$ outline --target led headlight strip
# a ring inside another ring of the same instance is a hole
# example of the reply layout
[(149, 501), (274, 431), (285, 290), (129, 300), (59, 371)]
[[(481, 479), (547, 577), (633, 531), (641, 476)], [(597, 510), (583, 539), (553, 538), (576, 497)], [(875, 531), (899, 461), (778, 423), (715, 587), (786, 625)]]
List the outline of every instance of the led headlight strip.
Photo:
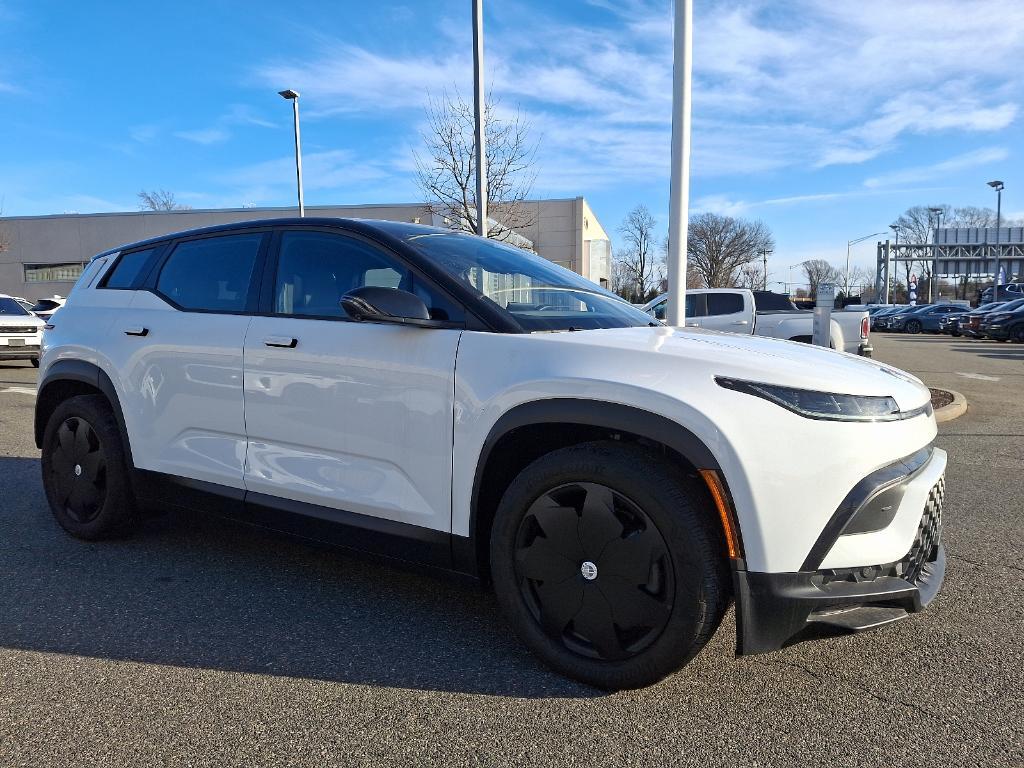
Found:
[(905, 420), (924, 414), (931, 415), (932, 409), (930, 401), (913, 410), (902, 411), (892, 396), (863, 396), (824, 392), (735, 379), (720, 376), (715, 378), (716, 382), (724, 388), (752, 395), (770, 401), (806, 418), (821, 420), (856, 422), (872, 422)]

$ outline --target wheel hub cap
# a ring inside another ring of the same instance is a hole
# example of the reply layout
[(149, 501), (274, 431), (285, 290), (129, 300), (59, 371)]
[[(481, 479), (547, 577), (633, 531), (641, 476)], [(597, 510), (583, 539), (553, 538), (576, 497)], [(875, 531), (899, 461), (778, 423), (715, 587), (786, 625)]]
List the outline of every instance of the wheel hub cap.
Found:
[(80, 464), (76, 464), (74, 468), (74, 472), (75, 476), (81, 476), (82, 472), (82, 468)]
[(589, 581), (596, 580), (598, 573), (597, 567), (592, 561), (584, 561), (580, 568), (583, 578)]
[(106, 456), (95, 430), (82, 418), (72, 415), (56, 431), (56, 439), (50, 447), (49, 460), (50, 467), (49, 475), (53, 502), (75, 521), (85, 524), (96, 518), (102, 508), (106, 495)]

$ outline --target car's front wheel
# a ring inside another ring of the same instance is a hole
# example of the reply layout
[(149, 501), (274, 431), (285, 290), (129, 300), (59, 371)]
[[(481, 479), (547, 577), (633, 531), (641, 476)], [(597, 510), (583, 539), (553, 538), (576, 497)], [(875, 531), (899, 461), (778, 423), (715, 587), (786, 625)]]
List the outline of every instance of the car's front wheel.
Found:
[(1013, 327), (1009, 331), (1009, 338), (1013, 341), (1019, 343), (1024, 343), (1024, 322)]
[(604, 689), (634, 688), (654, 683), (682, 666), (700, 651), (720, 623), (729, 597), (729, 571), (720, 529), (706, 490), (660, 454), (636, 446), (609, 441), (580, 444), (546, 454), (524, 469), (507, 490), (497, 510), (491, 537), (491, 569), (498, 600), (517, 634), (541, 660), (565, 675)]
[(914, 334), (920, 333), (922, 326), (920, 321), (914, 320), (909, 320), (905, 326), (905, 330), (907, 333)]
[(42, 452), (42, 478), (46, 496), (57, 522), (71, 535), (88, 540), (102, 539), (125, 531), (135, 519), (135, 502), (131, 489), (122, 439), (113, 412), (105, 399), (98, 395), (79, 395), (64, 401), (54, 410), (45, 429)]

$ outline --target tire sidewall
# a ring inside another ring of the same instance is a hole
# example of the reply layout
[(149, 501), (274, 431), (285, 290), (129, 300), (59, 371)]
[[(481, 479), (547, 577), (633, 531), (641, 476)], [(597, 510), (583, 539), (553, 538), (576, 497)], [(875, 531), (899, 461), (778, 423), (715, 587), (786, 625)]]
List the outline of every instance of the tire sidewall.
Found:
[[(498, 600), (518, 635), (545, 663), (562, 673), (604, 689), (634, 688), (656, 682), (685, 664), (701, 649), (720, 621), (728, 588), (728, 569), (719, 535), (704, 519), (701, 494), (679, 476), (679, 471), (655, 453), (629, 445), (608, 442), (583, 444), (548, 453), (523, 470), (506, 491), (496, 515), (491, 538), (491, 571)], [(650, 517), (666, 542), (676, 589), (671, 617), (662, 632), (651, 645), (630, 659), (614, 662), (591, 659), (578, 655), (547, 635), (531, 613), (522, 596), (514, 569), (514, 548), (519, 525), (533, 501), (552, 487), (573, 482), (593, 482), (610, 487), (633, 501)], [(698, 598), (686, 600), (692, 593), (682, 587), (691, 585)]]

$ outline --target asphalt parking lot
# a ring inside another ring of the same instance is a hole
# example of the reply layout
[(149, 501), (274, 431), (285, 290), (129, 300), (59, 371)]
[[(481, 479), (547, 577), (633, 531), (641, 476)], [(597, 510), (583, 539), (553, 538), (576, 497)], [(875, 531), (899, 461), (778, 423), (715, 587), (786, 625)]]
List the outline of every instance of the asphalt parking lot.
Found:
[(1024, 761), (1024, 560), (1024, 345), (875, 334), (876, 357), (919, 374), (929, 385), (960, 390), (971, 404), (967, 415), (941, 426), (937, 444), (950, 452), (944, 534), (949, 558), (945, 588), (927, 612), (878, 632), (798, 645), (770, 655), (734, 659), (732, 613), (707, 648), (689, 667), (653, 688), (610, 695), (564, 680), (542, 667), (509, 635), (491, 595), (467, 584), (387, 567), (198, 516), (171, 516), (150, 521), (130, 540), (93, 544), (75, 541), (60, 532), (45, 505), (31, 430), (35, 371), (25, 363), (0, 364), (0, 766), (173, 765), (656, 765), (1023, 765)]

